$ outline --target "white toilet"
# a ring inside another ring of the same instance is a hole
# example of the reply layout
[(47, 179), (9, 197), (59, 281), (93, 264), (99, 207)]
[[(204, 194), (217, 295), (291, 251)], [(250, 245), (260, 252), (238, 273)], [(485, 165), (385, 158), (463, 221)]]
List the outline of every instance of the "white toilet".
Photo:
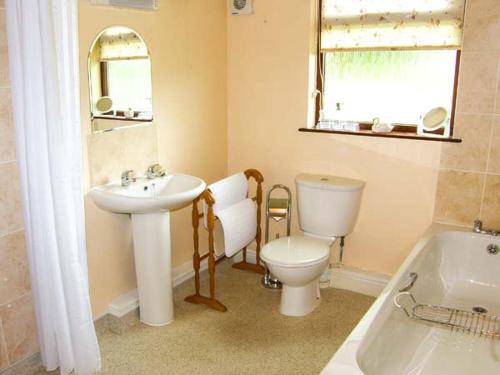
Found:
[(330, 249), (336, 238), (345, 236), (351, 232), (355, 224), (359, 210), (362, 192), (365, 185), (364, 181), (334, 176), (310, 174), (299, 174), (295, 179), (297, 194), (298, 213), (300, 229), (304, 232), (304, 236), (290, 236), (271, 241), (264, 246), (261, 252), (261, 258), (267, 265), (271, 273), (283, 283), (280, 311), (283, 315), (294, 316), (303, 316), (313, 311), (319, 302), (319, 278), (328, 266), (330, 257)]

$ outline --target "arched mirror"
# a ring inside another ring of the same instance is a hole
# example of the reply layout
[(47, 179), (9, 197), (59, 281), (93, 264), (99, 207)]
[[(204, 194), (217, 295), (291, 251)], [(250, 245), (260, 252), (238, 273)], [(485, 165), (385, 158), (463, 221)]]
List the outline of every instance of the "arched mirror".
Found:
[(90, 49), (88, 61), (92, 128), (93, 132), (108, 131), (120, 127), (151, 123), (153, 119), (152, 102), (151, 64), (148, 48), (143, 39), (132, 29), (121, 26), (114, 26), (106, 29), (97, 36)]

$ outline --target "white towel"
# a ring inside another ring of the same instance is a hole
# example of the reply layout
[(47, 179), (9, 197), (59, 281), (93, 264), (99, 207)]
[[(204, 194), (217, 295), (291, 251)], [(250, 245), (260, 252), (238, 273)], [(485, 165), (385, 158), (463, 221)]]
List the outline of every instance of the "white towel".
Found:
[[(244, 174), (245, 173), (237, 173), (214, 183), (208, 186), (216, 203), (213, 207), (215, 217), (219, 211), (224, 209), (247, 198), (248, 190), (248, 182)], [(203, 200), (204, 222), (205, 227), (207, 227), (207, 216), (208, 208), (205, 202)]]
[(215, 200), (214, 211), (216, 212), (224, 209), (247, 198), (248, 190), (248, 182), (244, 173), (237, 173), (214, 183), (208, 186)]
[[(248, 192), (248, 182), (244, 173), (238, 173), (212, 184), (208, 186), (215, 200), (214, 211), (214, 215), (218, 217), (221, 224), (224, 243), (223, 249), (217, 237), (217, 224), (215, 230), (215, 255), (219, 256), (225, 253), (228, 257), (233, 255), (251, 242), (256, 237), (256, 205), (252, 200), (247, 198)], [(205, 202), (203, 206), (204, 212), (204, 222), (206, 228), (207, 226), (207, 207)]]
[(256, 206), (252, 199), (248, 198), (218, 212), (217, 215), (222, 225), (224, 236), (224, 249), (227, 257), (231, 257), (244, 247), (254, 240), (256, 235), (256, 222), (257, 218), (256, 211)]

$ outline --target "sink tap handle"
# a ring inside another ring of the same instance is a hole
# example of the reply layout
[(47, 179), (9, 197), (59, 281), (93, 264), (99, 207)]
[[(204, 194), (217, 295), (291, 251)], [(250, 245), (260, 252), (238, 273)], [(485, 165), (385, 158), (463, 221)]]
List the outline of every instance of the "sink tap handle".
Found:
[(127, 170), (121, 173), (121, 185), (123, 186), (127, 186), (131, 183), (136, 181), (135, 174), (133, 170)]
[(154, 178), (161, 177), (165, 176), (166, 172), (165, 170), (160, 164), (156, 163), (157, 164), (150, 165), (147, 170), (146, 175), (148, 179), (152, 179)]
[(474, 221), (473, 228), (473, 232), (477, 233), (481, 233), (482, 231), (482, 221), (478, 219)]

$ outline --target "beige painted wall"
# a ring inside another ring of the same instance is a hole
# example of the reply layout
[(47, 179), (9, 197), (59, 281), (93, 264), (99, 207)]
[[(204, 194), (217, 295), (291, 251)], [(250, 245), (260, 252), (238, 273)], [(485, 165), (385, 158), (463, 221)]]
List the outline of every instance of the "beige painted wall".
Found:
[(12, 108), (10, 84), (8, 74), (8, 54), (4, 4), (0, 0), (0, 370), (10, 367), (19, 361), (38, 351), (38, 346), (36, 328), (24, 234), (24, 228), (18, 171), (15, 146), (15, 131), (12, 119)]
[(500, 229), (500, 2), (495, 0), (467, 0), (463, 50), (460, 71), (459, 88), (455, 129), (457, 135), (463, 139), (463, 143), (456, 145), (444, 145), (439, 176), (435, 218), (440, 222), (471, 226), (475, 219), (480, 218), (486, 227)]
[[(164, 0), (158, 12), (146, 12), (91, 6), (87, 0), (79, 0), (79, 25), (81, 80), (81, 106), (86, 172), (86, 192), (94, 184), (119, 177), (120, 171), (131, 168), (143, 173), (148, 165), (158, 161), (171, 172), (194, 174), (210, 183), (224, 176), (227, 170), (226, 91), (226, 12), (224, 0), (211, 1), (197, 0)], [(155, 128), (124, 129), (117, 132), (92, 135), (90, 131), (90, 122), (87, 75), (87, 53), (94, 38), (100, 31), (112, 25), (123, 25), (133, 28), (143, 37), (151, 53)], [(92, 304), (95, 316), (102, 314), (113, 299), (135, 287), (135, 275), (130, 220), (126, 215), (115, 215), (99, 210), (86, 194), (86, 215), (89, 273)], [(192, 256), (192, 234), (189, 208), (172, 213), (172, 242), (174, 267), (190, 260)]]
[[(255, 15), (248, 17), (228, 17), (228, 106), (229, 170), (233, 172), (249, 167), (255, 167), (262, 171), (266, 180), (266, 188), (275, 183), (283, 183), (294, 188), (294, 176), (301, 172), (325, 173), (358, 178), (367, 182), (357, 226), (346, 242), (345, 263), (359, 268), (386, 273), (394, 273), (422, 232), (432, 223), (441, 144), (430, 142), (333, 135), (299, 133), (297, 129), (308, 124), (309, 100), (311, 89), (309, 82), (310, 64), (314, 64), (314, 57), (311, 53), (311, 32), (313, 28), (311, 1), (297, 0), (254, 0)], [(294, 230), (298, 232), (296, 215), (294, 218)]]

